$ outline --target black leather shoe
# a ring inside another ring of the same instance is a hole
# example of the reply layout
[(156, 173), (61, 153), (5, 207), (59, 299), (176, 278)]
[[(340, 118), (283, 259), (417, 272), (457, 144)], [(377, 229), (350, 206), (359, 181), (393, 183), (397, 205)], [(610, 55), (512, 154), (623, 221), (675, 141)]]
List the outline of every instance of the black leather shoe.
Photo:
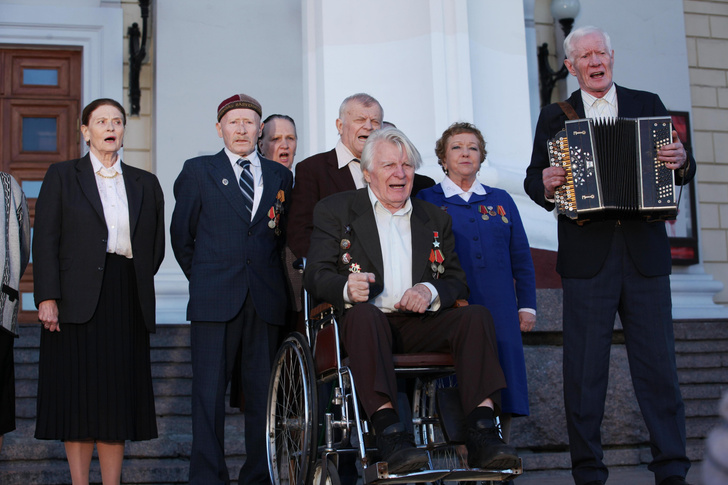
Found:
[(521, 464), (515, 448), (503, 442), (500, 436), (495, 423), (492, 419), (484, 419), (477, 421), (475, 428), (468, 429), (468, 436), (466, 444), (468, 452), (468, 465), (472, 468), (503, 469), (509, 469), (518, 467)]
[(387, 461), (389, 473), (395, 474), (421, 470), (428, 462), (428, 456), (426, 450), (416, 448), (412, 434), (406, 432), (403, 424), (397, 423), (386, 428), (382, 434), (376, 436), (376, 443), (383, 461)]
[(468, 441), (465, 443), (468, 449), (468, 466), (472, 468), (486, 468), (496, 470), (501, 470), (511, 468), (516, 468), (520, 463), (515, 447), (505, 444), (501, 438), (495, 423), (492, 419), (482, 419), (475, 424), (475, 428), (468, 429)]
[(680, 476), (671, 476), (660, 482), (660, 485), (690, 485), (685, 479), (684, 477)]

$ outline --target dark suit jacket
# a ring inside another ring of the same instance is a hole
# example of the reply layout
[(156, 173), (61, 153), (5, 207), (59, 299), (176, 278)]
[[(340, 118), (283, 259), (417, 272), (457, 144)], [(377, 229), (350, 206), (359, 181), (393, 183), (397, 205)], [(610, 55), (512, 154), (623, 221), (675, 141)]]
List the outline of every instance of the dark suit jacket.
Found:
[[(308, 157), (296, 165), (296, 182), (293, 189), (291, 210), (288, 228), (288, 244), (297, 258), (306, 257), (309, 250), (311, 234), (313, 230), (313, 215), (315, 205), (324, 198), (343, 191), (356, 190), (356, 186), (348, 167), (339, 168), (335, 149)], [(412, 198), (416, 195), (419, 190), (433, 186), (435, 182), (430, 178), (416, 173), (413, 183)]]
[[(36, 204), (33, 243), (34, 293), (36, 305), (45, 300), (57, 300), (60, 323), (84, 323), (91, 319), (96, 308), (100, 294), (105, 263), (108, 232), (89, 154), (84, 158), (52, 164), (47, 171)], [(128, 200), (132, 250), (138, 294), (146, 327), (152, 333), (155, 328), (155, 306), (154, 275), (162, 262), (164, 254), (164, 203), (162, 190), (155, 175), (145, 171), (122, 163), (123, 176)]]
[[(557, 259), (557, 270), (562, 277), (573, 278), (590, 278), (600, 270), (609, 250), (616, 223), (615, 219), (589, 222), (580, 226), (561, 214), (558, 218), (558, 235), (559, 247)], [(649, 222), (622, 220), (621, 224), (631, 257), (640, 272), (645, 276), (668, 275), (671, 271), (671, 255), (664, 222)], [(544, 198), (542, 171), (549, 166), (547, 142), (564, 128), (567, 117), (555, 102), (542, 110), (537, 124), (531, 160), (524, 183), (525, 190), (534, 201), (548, 210), (553, 210), (554, 205)], [(649, 92), (632, 90), (617, 85), (618, 115), (623, 118), (631, 118), (667, 115), (667, 110), (657, 95)], [(692, 154), (688, 153), (687, 169), (676, 171), (676, 182), (680, 185), (688, 183), (695, 176), (696, 164)], [(586, 117), (580, 90), (576, 90), (567, 101), (581, 118)]]
[[(387, 283), (383, 278), (383, 265), (381, 245), (372, 206), (368, 194), (368, 188), (340, 193), (326, 198), (316, 205), (313, 220), (314, 226), (307, 264), (304, 274), (304, 285), (315, 299), (328, 302), (340, 311), (344, 308), (343, 290), (348, 277), (350, 264), (357, 263), (363, 272), (372, 272), (375, 276), (375, 282), (370, 288), (370, 300), (376, 297)], [(436, 206), (418, 199), (411, 199), (413, 207), (410, 221), (412, 236), (412, 285), (422, 281), (432, 283), (440, 296), (441, 308), (449, 308), (459, 299), (466, 299), (469, 293), (465, 274), (460, 265), (455, 249), (455, 243), (450, 216)], [(439, 234), (440, 248), (443, 252), (445, 271), (439, 279), (434, 279), (429, 260), (435, 230)], [(348, 239), (352, 245), (347, 249), (341, 249), (341, 239)], [(348, 252), (351, 257), (351, 263), (343, 264), (341, 256)]]
[[(261, 157), (261, 162), (264, 190), (256, 213), (251, 222), (245, 212), (243, 196), (233, 169), (226, 153), (222, 150), (215, 155), (199, 157), (187, 160), (174, 185), (176, 203), (170, 228), (172, 246), (176, 259), (189, 281), (189, 299), (187, 318), (191, 321), (224, 322), (232, 320), (242, 308), (246, 295), (250, 292), (258, 316), (269, 324), (284, 325), (287, 298), (285, 277), (281, 256), (285, 238), (285, 222), (293, 176), (285, 166)], [(269, 225), (269, 213), (280, 193), (284, 197), (283, 212), (279, 226), (282, 232), (278, 236)]]

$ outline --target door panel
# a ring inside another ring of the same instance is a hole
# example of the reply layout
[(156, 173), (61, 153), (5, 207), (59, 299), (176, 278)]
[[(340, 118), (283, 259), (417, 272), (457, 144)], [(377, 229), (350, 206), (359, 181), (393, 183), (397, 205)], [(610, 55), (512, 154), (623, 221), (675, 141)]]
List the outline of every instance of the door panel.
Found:
[[(50, 164), (79, 157), (80, 152), (81, 68), (81, 51), (51, 48), (0, 48), (0, 144), (1, 170), (13, 175), (26, 193), (32, 224), (35, 214), (35, 202), (43, 179)], [(25, 323), (38, 322), (33, 298), (32, 259), (20, 283), (21, 303), (18, 321)]]

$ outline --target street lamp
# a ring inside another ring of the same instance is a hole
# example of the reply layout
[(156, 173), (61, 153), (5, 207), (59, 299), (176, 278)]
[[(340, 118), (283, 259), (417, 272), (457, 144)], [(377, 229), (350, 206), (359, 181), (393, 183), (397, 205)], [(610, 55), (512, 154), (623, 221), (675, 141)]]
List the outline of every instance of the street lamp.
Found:
[[(566, 66), (562, 64), (561, 68), (555, 72), (551, 67), (548, 60), (549, 52), (547, 43), (543, 43), (538, 49), (538, 65), (540, 86), (541, 108), (545, 107), (550, 102), (553, 89), (558, 81), (565, 78), (568, 74)], [(579, 0), (552, 0), (550, 8), (552, 16), (560, 23), (565, 38), (571, 31), (575, 19), (579, 12), (580, 8)]]

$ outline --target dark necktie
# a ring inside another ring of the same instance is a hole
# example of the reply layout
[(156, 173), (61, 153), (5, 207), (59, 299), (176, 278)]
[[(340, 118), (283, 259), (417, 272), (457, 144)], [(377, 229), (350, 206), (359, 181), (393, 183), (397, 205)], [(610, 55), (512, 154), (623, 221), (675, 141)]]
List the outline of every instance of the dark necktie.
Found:
[(254, 181), (250, 167), (250, 160), (240, 158), (237, 162), (237, 164), (244, 168), (239, 179), (239, 184), (244, 197), (245, 206), (249, 215), (253, 213), (252, 212), (254, 193)]

